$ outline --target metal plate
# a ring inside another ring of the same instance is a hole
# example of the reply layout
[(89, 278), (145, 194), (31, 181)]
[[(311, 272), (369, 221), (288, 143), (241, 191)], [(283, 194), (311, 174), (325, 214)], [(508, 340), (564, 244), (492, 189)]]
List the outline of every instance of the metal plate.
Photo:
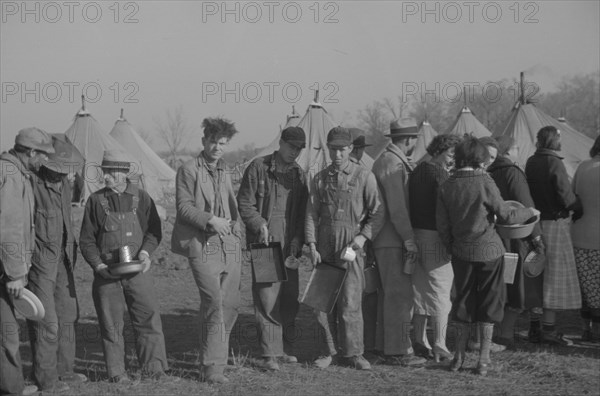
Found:
[(268, 246), (263, 243), (250, 244), (250, 256), (253, 272), (253, 280), (257, 283), (270, 283), (286, 281), (288, 279), (281, 246), (281, 242), (269, 242)]
[(130, 262), (114, 264), (109, 266), (109, 272), (113, 275), (122, 275), (136, 273), (143, 271), (143, 265), (140, 260), (135, 260)]
[(303, 295), (300, 302), (313, 308), (323, 312), (330, 313), (334, 307), (346, 277), (347, 273), (346, 269), (325, 263), (319, 263), (313, 270)]

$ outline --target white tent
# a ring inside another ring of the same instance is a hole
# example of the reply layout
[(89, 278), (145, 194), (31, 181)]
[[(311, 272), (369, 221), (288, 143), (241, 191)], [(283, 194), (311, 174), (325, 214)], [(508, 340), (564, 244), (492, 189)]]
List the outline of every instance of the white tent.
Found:
[(121, 111), (121, 116), (116, 122), (110, 134), (123, 148), (135, 158), (135, 164), (140, 167), (141, 179), (141, 184), (154, 200), (161, 199), (164, 195), (164, 191), (174, 189), (176, 172), (163, 161), (139, 135), (134, 128), (123, 116), (123, 111)]

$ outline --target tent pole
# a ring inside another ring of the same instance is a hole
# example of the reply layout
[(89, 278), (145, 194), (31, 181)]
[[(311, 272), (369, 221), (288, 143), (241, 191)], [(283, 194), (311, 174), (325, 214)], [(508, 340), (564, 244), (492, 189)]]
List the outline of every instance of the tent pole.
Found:
[(524, 84), (524, 72), (520, 72), (520, 102), (523, 106), (525, 103)]

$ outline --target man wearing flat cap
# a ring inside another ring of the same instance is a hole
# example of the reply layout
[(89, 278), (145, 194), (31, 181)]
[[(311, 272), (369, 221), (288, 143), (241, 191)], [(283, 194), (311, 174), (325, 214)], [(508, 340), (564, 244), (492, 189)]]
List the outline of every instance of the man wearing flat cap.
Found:
[(75, 323), (78, 317), (78, 311), (73, 272), (76, 260), (76, 244), (71, 223), (71, 188), (67, 177), (83, 167), (84, 159), (78, 150), (67, 139), (64, 135), (57, 134), (52, 136), (55, 153), (48, 155), (48, 160), (33, 176), (33, 189), (36, 207), (35, 226), (35, 246), (29, 278), (28, 288), (43, 302), (46, 317), (41, 321), (28, 320), (33, 363), (32, 372), (34, 381), (43, 392), (58, 393), (68, 390), (68, 383), (79, 383), (87, 380), (84, 374), (73, 373), (76, 348), (75, 343)]
[[(100, 326), (105, 361), (110, 381), (124, 385), (131, 385), (132, 381), (126, 373), (124, 362), (123, 316), (127, 308), (136, 334), (136, 352), (143, 376), (154, 379), (167, 379), (165, 372), (168, 368), (159, 307), (154, 291), (153, 279), (148, 272), (151, 263), (150, 256), (157, 247), (162, 237), (160, 220), (153, 200), (138, 184), (129, 182), (130, 160), (122, 151), (108, 149), (104, 154), (101, 167), (104, 173), (106, 187), (92, 194), (87, 201), (82, 224), (80, 239), (80, 248), (83, 256), (94, 271), (92, 294)], [(120, 249), (128, 246), (132, 258), (141, 261), (143, 271), (118, 276), (111, 274), (121, 264)]]
[(390, 122), (390, 134), (384, 136), (391, 137), (391, 142), (373, 165), (373, 170), (380, 188), (385, 208), (385, 222), (374, 243), (375, 253), (382, 283), (382, 297), (380, 301), (380, 316), (377, 339), (380, 344), (377, 349), (382, 349), (388, 364), (411, 366), (425, 363), (425, 359), (415, 356), (410, 337), (410, 324), (412, 319), (413, 299), (413, 289), (410, 266), (404, 267), (416, 258), (418, 250), (410, 221), (408, 199), (408, 187), (409, 175), (415, 167), (409, 157), (415, 147), (418, 131), (416, 121), (411, 118), (404, 118)]
[(27, 283), (27, 278), (31, 265), (31, 253), (35, 245), (34, 211), (35, 205), (32, 184), (33, 172), (40, 168), (43, 163), (47, 161), (47, 155), (54, 152), (50, 135), (39, 128), (27, 128), (18, 132), (13, 149), (0, 154), (0, 330), (1, 351), (0, 356), (0, 394), (22, 394), (27, 395), (37, 393), (37, 387), (33, 385), (25, 387), (19, 350), (19, 328), (11, 298), (20, 298)]
[[(305, 171), (295, 162), (306, 144), (305, 132), (299, 127), (288, 127), (282, 131), (278, 151), (252, 161), (245, 171), (237, 198), (240, 215), (246, 226), (246, 243), (257, 243), (281, 242), (284, 258), (291, 256), (295, 258), (301, 256), (304, 242), (304, 221), (308, 192)], [(287, 268), (288, 279), (284, 282), (262, 283), (253, 282), (253, 295), (256, 317), (259, 327), (259, 336), (264, 368), (271, 370), (279, 370), (278, 358), (285, 363), (296, 363), (297, 359), (293, 354), (292, 340), (297, 339), (294, 322), (299, 308), (298, 297), (299, 287), (298, 268)]]
[[(335, 127), (327, 134), (327, 144), (332, 164), (317, 174), (312, 181), (306, 214), (305, 235), (306, 241), (309, 245), (314, 264), (326, 263), (346, 269), (347, 274), (343, 284), (336, 304), (331, 315), (323, 312), (317, 312), (317, 320), (323, 332), (327, 345), (323, 355), (313, 362), (317, 368), (325, 368), (330, 365), (339, 348), (343, 358), (337, 362), (361, 370), (371, 370), (370, 363), (364, 358), (363, 321), (361, 304), (364, 285), (364, 267), (362, 250), (366, 241), (376, 236), (383, 222), (383, 213), (377, 183), (374, 175), (368, 170), (349, 160), (353, 148), (351, 132), (347, 129), (342, 127)], [(342, 261), (342, 253), (348, 246), (357, 251), (356, 258), (352, 261)]]

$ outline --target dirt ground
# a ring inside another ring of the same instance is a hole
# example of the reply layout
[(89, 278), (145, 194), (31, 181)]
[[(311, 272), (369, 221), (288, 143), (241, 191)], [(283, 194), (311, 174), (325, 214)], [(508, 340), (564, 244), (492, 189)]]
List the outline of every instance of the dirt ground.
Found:
[[(124, 388), (107, 382), (96, 316), (91, 297), (92, 270), (80, 257), (75, 271), (80, 310), (80, 318), (77, 333), (77, 348), (76, 371), (86, 374), (91, 379), (88, 383), (72, 388), (68, 395), (121, 395), (248, 394), (323, 395), (409, 394), (422, 395), (435, 394), (572, 395), (600, 395), (600, 345), (580, 342), (578, 311), (561, 312), (558, 317), (559, 329), (574, 338), (577, 345), (568, 348), (531, 344), (519, 339), (516, 350), (493, 354), (494, 367), (486, 378), (473, 374), (477, 361), (477, 353), (470, 353), (462, 371), (455, 373), (449, 372), (447, 362), (438, 363), (430, 362), (421, 368), (404, 368), (386, 365), (373, 358), (373, 371), (361, 372), (346, 367), (332, 366), (324, 371), (310, 367), (310, 362), (319, 355), (319, 336), (313, 312), (303, 304), (297, 318), (298, 338), (294, 349), (301, 363), (283, 365), (279, 373), (266, 373), (255, 366), (259, 354), (251, 292), (250, 264), (245, 261), (242, 268), (242, 301), (239, 318), (230, 340), (230, 363), (226, 373), (231, 380), (228, 385), (214, 386), (199, 382), (198, 373), (199, 342), (198, 331), (199, 294), (185, 259), (170, 252), (169, 248), (173, 218), (163, 223), (163, 241), (153, 256), (152, 274), (160, 304), (168, 357), (175, 381), (163, 382), (143, 381), (135, 386)], [(134, 334), (131, 327), (126, 327), (125, 334), (128, 371), (136, 373)], [(22, 351), (26, 375), (31, 369), (29, 346), (25, 322), (21, 321)], [(307, 267), (300, 267), (302, 293), (310, 273)], [(74, 224), (78, 227), (82, 212), (82, 208), (74, 208)], [(451, 324), (448, 331), (448, 346), (453, 350), (454, 332)], [(526, 333), (526, 319), (520, 318), (518, 332)]]

